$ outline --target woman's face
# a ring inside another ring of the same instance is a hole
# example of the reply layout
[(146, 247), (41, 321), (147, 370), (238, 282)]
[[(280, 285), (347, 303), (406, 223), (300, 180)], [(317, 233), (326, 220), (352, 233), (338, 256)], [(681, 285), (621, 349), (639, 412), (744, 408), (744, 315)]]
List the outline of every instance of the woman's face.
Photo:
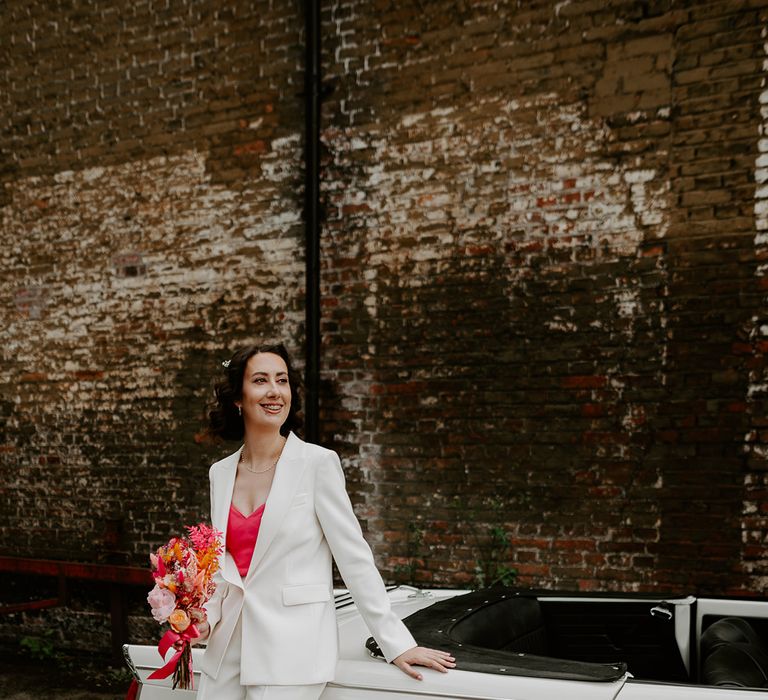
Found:
[(245, 422), (256, 427), (272, 427), (279, 429), (288, 417), (291, 401), (291, 391), (286, 363), (280, 356), (272, 353), (257, 353), (248, 360), (243, 378), (242, 395), (241, 401), (236, 403), (241, 406)]

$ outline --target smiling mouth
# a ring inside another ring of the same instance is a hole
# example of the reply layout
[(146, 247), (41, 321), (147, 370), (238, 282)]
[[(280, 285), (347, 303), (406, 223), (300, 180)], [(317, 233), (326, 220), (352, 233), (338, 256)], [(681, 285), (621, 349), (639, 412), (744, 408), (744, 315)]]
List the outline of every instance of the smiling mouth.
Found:
[(280, 404), (261, 404), (262, 408), (264, 408), (267, 412), (274, 413), (279, 413), (282, 409), (283, 406)]

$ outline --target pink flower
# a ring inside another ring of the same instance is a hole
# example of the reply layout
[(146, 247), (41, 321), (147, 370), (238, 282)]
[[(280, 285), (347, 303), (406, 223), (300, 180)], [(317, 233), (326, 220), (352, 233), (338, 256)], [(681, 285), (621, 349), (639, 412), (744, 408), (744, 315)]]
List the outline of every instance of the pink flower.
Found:
[(167, 589), (161, 587), (156, 584), (147, 596), (147, 600), (151, 608), (151, 612), (153, 617), (157, 622), (161, 623), (165, 622), (174, 610), (176, 605), (176, 599), (174, 593)]
[(215, 547), (218, 552), (222, 535), (219, 531), (202, 523), (195, 526), (189, 526), (186, 528), (189, 534), (189, 538), (193, 544), (194, 548), (198, 551), (202, 552), (209, 548)]

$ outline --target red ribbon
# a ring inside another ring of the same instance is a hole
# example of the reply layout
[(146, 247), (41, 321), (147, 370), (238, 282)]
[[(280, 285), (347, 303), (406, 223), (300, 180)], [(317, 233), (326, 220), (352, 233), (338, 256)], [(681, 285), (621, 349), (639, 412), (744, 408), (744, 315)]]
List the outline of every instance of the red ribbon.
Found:
[(125, 700), (136, 700), (138, 692), (139, 687), (137, 682), (134, 678), (129, 687)]
[[(160, 654), (163, 659), (170, 648), (174, 646), (176, 642), (181, 641), (185, 644), (189, 644), (190, 640), (197, 638), (200, 634), (195, 625), (191, 624), (184, 632), (178, 633), (171, 629), (166, 632), (161, 639), (158, 645), (158, 649)], [(164, 679), (173, 674), (177, 666), (182, 653), (183, 645), (182, 649), (178, 650), (164, 666), (156, 670), (148, 676), (148, 679)]]

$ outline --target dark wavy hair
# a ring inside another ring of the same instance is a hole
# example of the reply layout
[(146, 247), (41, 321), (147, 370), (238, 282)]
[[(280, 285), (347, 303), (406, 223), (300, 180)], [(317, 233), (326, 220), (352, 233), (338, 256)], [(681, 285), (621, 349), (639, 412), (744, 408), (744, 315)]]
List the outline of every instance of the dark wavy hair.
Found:
[(301, 377), (293, 368), (288, 352), (282, 342), (277, 344), (249, 345), (241, 348), (232, 355), (228, 366), (224, 369), (225, 377), (214, 384), (215, 400), (209, 404), (207, 434), (212, 437), (227, 440), (242, 440), (244, 436), (244, 419), (238, 413), (235, 402), (242, 398), (242, 389), (246, 365), (251, 357), (260, 353), (271, 353), (279, 356), (284, 360), (287, 367), (289, 384), (291, 392), (291, 403), (288, 416), (280, 429), (280, 433), (286, 437), (290, 431), (299, 431), (303, 425), (301, 417)]

